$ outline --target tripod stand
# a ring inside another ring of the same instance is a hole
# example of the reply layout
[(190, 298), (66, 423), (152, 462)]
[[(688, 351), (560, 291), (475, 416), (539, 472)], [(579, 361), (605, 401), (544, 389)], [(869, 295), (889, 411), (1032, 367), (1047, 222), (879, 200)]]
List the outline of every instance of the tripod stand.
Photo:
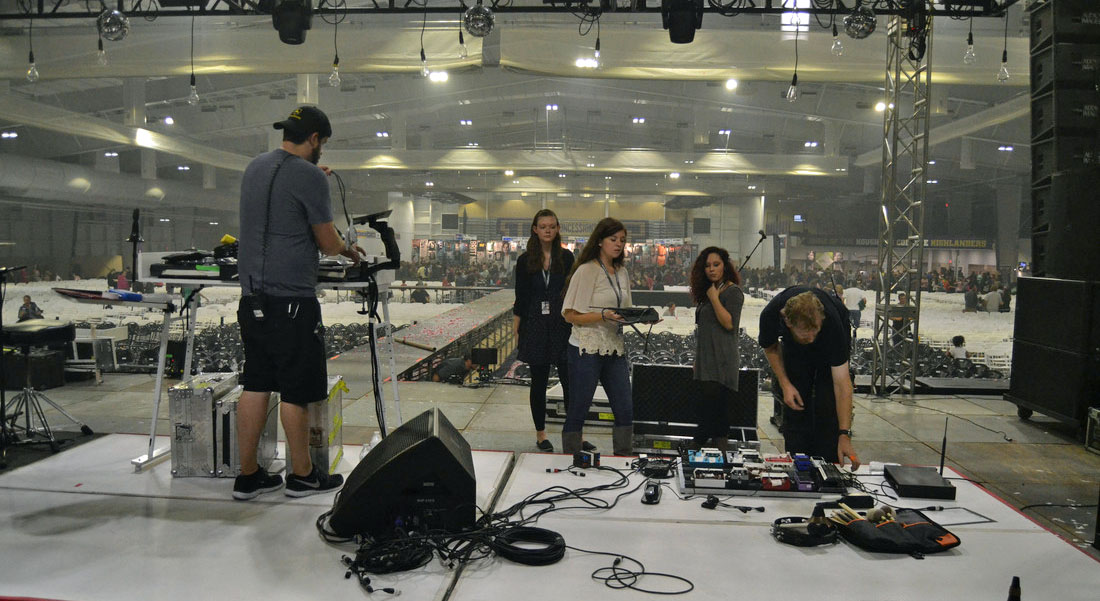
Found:
[[(82, 433), (86, 435), (92, 434), (92, 430), (42, 393), (34, 389), (30, 357), (31, 346), (70, 343), (74, 338), (75, 330), (71, 324), (36, 319), (24, 321), (3, 331), (5, 342), (21, 346), (24, 358), (25, 381), (23, 389), (14, 399), (10, 418), (11, 424), (11, 437), (17, 429), (21, 429), (27, 437), (22, 443), (33, 443), (32, 436), (43, 436), (55, 453), (59, 446), (43, 410), (43, 403), (52, 407), (66, 418), (80, 427)], [(18, 422), (21, 415), (24, 419), (24, 423), (21, 427)], [(39, 424), (36, 428), (33, 424), (34, 420)]]
[(6, 412), (6, 354), (3, 347), (3, 320), (2, 309), (6, 291), (7, 273), (23, 269), (27, 266), (17, 266), (15, 267), (0, 267), (0, 468), (7, 468), (6, 451), (9, 445), (16, 441), (14, 433), (8, 426)]

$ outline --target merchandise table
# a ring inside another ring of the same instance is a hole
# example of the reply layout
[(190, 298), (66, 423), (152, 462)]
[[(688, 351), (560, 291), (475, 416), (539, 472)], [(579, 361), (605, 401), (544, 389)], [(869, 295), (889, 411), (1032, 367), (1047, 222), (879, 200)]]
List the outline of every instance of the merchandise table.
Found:
[[(891, 504), (917, 508), (940, 504), (947, 510), (924, 512), (960, 537), (961, 546), (917, 560), (908, 555), (866, 552), (845, 542), (812, 548), (795, 547), (777, 542), (770, 533), (772, 521), (783, 516), (809, 516), (817, 499), (738, 496), (723, 500), (730, 505), (764, 506), (765, 512), (744, 512), (731, 508), (703, 509), (700, 496), (680, 501), (667, 486), (658, 505), (641, 505), (641, 489), (623, 497), (612, 510), (568, 509), (546, 515), (535, 525), (559, 532), (569, 546), (630, 556), (643, 562), (648, 570), (674, 574), (690, 579), (696, 588), (684, 598), (701, 599), (744, 598), (758, 600), (820, 599), (913, 601), (932, 599), (1004, 599), (1013, 576), (1020, 576), (1025, 598), (1092, 601), (1100, 588), (1099, 562), (1041, 527), (977, 485), (956, 478), (957, 500), (901, 499)], [(590, 576), (595, 569), (611, 566), (613, 557), (586, 554), (570, 549), (559, 563), (544, 567), (523, 566), (498, 558), (467, 566), (449, 598), (455, 600), (523, 598), (528, 601), (614, 596), (626, 599), (652, 598), (633, 590), (611, 591)], [(525, 454), (520, 457), (496, 509), (501, 510), (548, 486), (588, 487), (617, 480), (616, 474), (589, 468), (583, 478), (569, 472), (547, 473), (546, 468), (565, 468), (571, 461), (563, 455)], [(644, 588), (663, 590), (682, 588), (681, 583), (646, 576), (636, 584)], [(607, 500), (646, 481), (643, 476), (633, 475), (628, 488), (593, 494)], [(881, 479), (861, 468), (860, 479), (876, 490)], [(602, 465), (626, 469), (627, 458), (605, 457)], [(994, 521), (986, 523), (962, 524), (977, 519), (971, 511)], [(835, 500), (837, 495), (824, 495), (821, 500)], [(620, 567), (634, 568), (625, 560)], [(580, 503), (558, 503), (574, 507)]]

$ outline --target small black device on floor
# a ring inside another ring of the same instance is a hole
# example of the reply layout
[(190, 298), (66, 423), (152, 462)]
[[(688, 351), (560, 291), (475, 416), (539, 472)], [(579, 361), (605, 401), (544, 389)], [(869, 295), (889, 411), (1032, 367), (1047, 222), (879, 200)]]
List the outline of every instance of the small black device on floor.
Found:
[(600, 453), (596, 452), (582, 451), (576, 451), (573, 456), (573, 467), (583, 468), (598, 467), (600, 464)]
[(643, 504), (654, 505), (659, 503), (661, 495), (661, 483), (651, 480), (646, 483), (641, 501)]
[(884, 470), (885, 478), (901, 497), (908, 497), (953, 500), (956, 498), (956, 489), (953, 484), (941, 476), (935, 468), (930, 467), (887, 465)]

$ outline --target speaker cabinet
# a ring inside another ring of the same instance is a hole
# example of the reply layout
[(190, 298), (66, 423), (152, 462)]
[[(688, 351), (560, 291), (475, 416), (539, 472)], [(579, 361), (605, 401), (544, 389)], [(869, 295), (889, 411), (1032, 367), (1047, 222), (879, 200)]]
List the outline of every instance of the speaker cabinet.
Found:
[(330, 528), (339, 535), (347, 537), (358, 534), (379, 538), (391, 537), (398, 526), (438, 529), (454, 532), (473, 527), (475, 522), (476, 484), (471, 450), (469, 445), (439, 409), (431, 409), (406, 422), (376, 445), (350, 474), (343, 488), (337, 495), (329, 522)]
[(1072, 353), (1100, 353), (1100, 282), (1090, 282), (1049, 278), (1021, 277), (1018, 281), (1014, 330), (1014, 339)]
[[(696, 403), (702, 394), (701, 383), (693, 379), (692, 366), (635, 364), (633, 368), (632, 389), (634, 408), (634, 421), (639, 422), (674, 423), (695, 425), (697, 421)], [(727, 415), (731, 427), (755, 427), (757, 423), (757, 370), (744, 369), (739, 371), (738, 391), (732, 391), (727, 400)]]
[(1100, 202), (1096, 202), (1096, 190), (1100, 190), (1100, 168), (1082, 171), (1057, 173), (1045, 184), (1034, 188), (1032, 194), (1033, 245), (1032, 274), (1039, 276), (1083, 280), (1100, 280), (1100, 221)]
[(1085, 424), (1089, 407), (1100, 406), (1100, 355), (1069, 352), (1019, 340), (1013, 342), (1012, 372), (1010, 389), (1004, 398), (1018, 405), (1066, 422)]

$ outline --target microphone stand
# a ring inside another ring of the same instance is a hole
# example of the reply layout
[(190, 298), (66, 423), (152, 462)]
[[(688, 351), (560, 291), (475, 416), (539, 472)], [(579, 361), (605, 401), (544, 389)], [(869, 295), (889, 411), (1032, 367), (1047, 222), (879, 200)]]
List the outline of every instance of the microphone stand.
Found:
[[(140, 246), (144, 241), (140, 234), (140, 222), (139, 217), (140, 213), (140, 209), (134, 209), (132, 216), (132, 226), (131, 235), (124, 241), (132, 243), (132, 268), (131, 277), (129, 277), (131, 290), (134, 290), (134, 285), (138, 277), (138, 257)], [(123, 273), (125, 273), (125, 266), (123, 266)]]
[(760, 238), (752, 250), (738, 269), (738, 272), (742, 271), (745, 266), (759, 247), (762, 242), (766, 239), (766, 235), (762, 230), (760, 233), (761, 237)]

